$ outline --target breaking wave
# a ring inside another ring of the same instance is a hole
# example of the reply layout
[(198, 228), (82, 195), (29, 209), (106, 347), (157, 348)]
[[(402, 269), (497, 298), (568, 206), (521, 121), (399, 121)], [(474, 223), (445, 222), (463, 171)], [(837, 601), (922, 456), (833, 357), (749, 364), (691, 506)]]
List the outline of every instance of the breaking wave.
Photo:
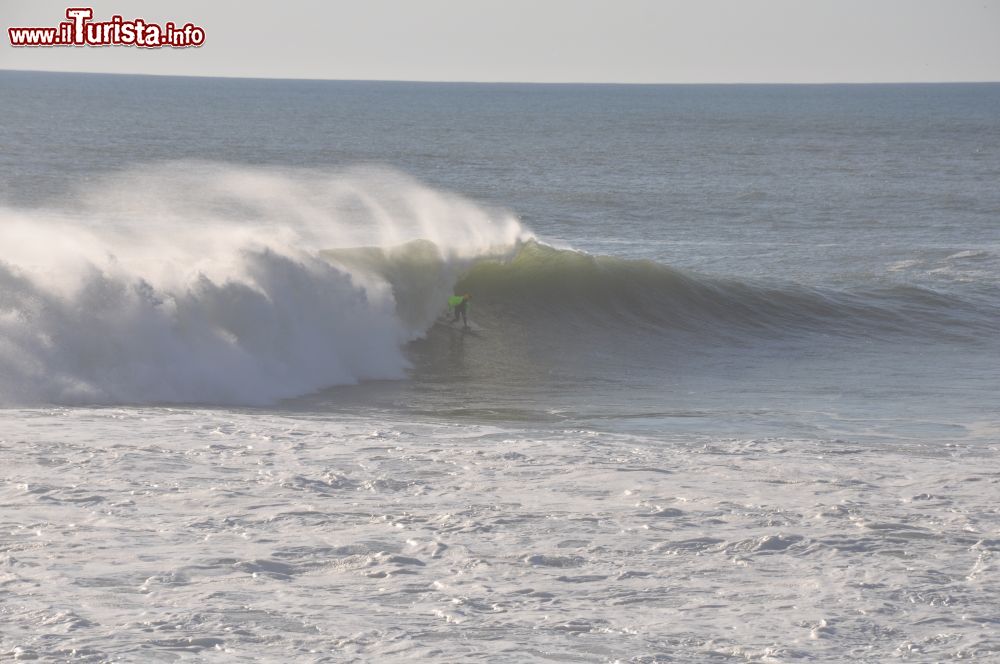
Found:
[(405, 378), (412, 358), (411, 341), (456, 333), (436, 323), (449, 293), (473, 293), (473, 320), (491, 331), (479, 351), (510, 357), (516, 341), (574, 347), (597, 340), (622, 353), (644, 354), (660, 339), (668, 340), (671, 353), (714, 340), (741, 343), (813, 334), (866, 338), (931, 337), (972, 338), (998, 331), (997, 317), (957, 297), (915, 287), (893, 286), (850, 291), (724, 279), (677, 270), (654, 262), (593, 255), (540, 243), (507, 211), (486, 209), (460, 197), (436, 191), (398, 173), (381, 170), (354, 170), (335, 173), (280, 171), (185, 163), (160, 166), (108, 177), (66, 205), (48, 210), (1, 208), (0, 313), (0, 401), (5, 404), (70, 403), (174, 403), (265, 404), (329, 387), (367, 380)]
[[(508, 212), (487, 210), (457, 196), (435, 191), (395, 172), (358, 170), (332, 174), (300, 171), (281, 172), (186, 163), (166, 165), (108, 177), (65, 205), (47, 210), (0, 208), (0, 400), (6, 404), (65, 403), (202, 403), (265, 404), (333, 385), (403, 377), (408, 364), (402, 347), (429, 327), (458, 276), (476, 259), (514, 245), (527, 234)], [(434, 246), (434, 267), (402, 291), (374, 273), (321, 257), (314, 247), (393, 246), (419, 238)]]

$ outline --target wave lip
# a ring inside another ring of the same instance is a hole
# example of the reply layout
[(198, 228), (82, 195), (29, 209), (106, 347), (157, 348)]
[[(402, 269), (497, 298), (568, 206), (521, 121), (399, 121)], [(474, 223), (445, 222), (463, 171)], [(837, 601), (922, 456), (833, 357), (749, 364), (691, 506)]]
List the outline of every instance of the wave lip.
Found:
[[(173, 164), (110, 176), (63, 209), (0, 209), (0, 244), (6, 248), (0, 262), (0, 403), (8, 405), (99, 403), (267, 404), (334, 385), (404, 377), (409, 364), (403, 346), (430, 326), (464, 265), (526, 233), (509, 213), (485, 210), (462, 198), (433, 190), (396, 173), (377, 171), (337, 173), (281, 172), (201, 164)], [(318, 249), (368, 242), (383, 259), (384, 277), (373, 265), (321, 256)], [(422, 256), (380, 249), (416, 238), (430, 238), (417, 243)]]

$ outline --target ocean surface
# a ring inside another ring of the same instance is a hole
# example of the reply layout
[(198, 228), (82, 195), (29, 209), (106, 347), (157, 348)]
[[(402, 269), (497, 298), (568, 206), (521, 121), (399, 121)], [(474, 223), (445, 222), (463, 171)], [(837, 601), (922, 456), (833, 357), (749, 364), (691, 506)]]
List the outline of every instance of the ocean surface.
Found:
[[(1000, 660), (1000, 84), (817, 86), (625, 86), (283, 81), (0, 72), (0, 659), (91, 662), (258, 661), (723, 662)], [(449, 321), (444, 307), (450, 294), (471, 294), (470, 330)]]

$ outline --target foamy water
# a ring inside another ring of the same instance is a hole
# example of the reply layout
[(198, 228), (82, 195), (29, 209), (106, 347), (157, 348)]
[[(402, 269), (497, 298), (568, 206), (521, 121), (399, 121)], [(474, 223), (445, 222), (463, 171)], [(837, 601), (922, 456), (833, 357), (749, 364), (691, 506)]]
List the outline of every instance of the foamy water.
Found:
[(0, 448), (5, 460), (0, 587), (5, 596), (0, 651), (14, 657), (74, 661), (400, 661), (426, 658), (453, 661), (781, 661), (990, 659), (1000, 653), (996, 624), (998, 537), (996, 446), (927, 444), (872, 446), (837, 440), (651, 438), (586, 431), (391, 422), (270, 413), (148, 409), (8, 412)]

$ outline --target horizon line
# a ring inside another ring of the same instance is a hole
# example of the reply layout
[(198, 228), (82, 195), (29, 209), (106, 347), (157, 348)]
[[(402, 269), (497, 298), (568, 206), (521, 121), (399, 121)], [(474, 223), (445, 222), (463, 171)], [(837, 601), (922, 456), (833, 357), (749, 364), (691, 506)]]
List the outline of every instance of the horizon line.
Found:
[(784, 85), (807, 86), (889, 85), (952, 85), (975, 84), (999, 84), (1000, 80), (912, 80), (836, 81), (668, 81), (656, 82), (634, 81), (561, 81), (418, 79), (338, 78), (261, 76), (149, 73), (139, 72), (105, 72), (70, 70), (28, 69), (17, 69), (0, 67), (0, 72), (43, 74), (73, 74), (107, 76), (127, 76), (177, 78), (218, 79), (272, 81), (332, 82), (351, 83), (388, 83), (494, 85), (540, 85), (645, 86), (735, 86), (742, 85), (751, 86)]

